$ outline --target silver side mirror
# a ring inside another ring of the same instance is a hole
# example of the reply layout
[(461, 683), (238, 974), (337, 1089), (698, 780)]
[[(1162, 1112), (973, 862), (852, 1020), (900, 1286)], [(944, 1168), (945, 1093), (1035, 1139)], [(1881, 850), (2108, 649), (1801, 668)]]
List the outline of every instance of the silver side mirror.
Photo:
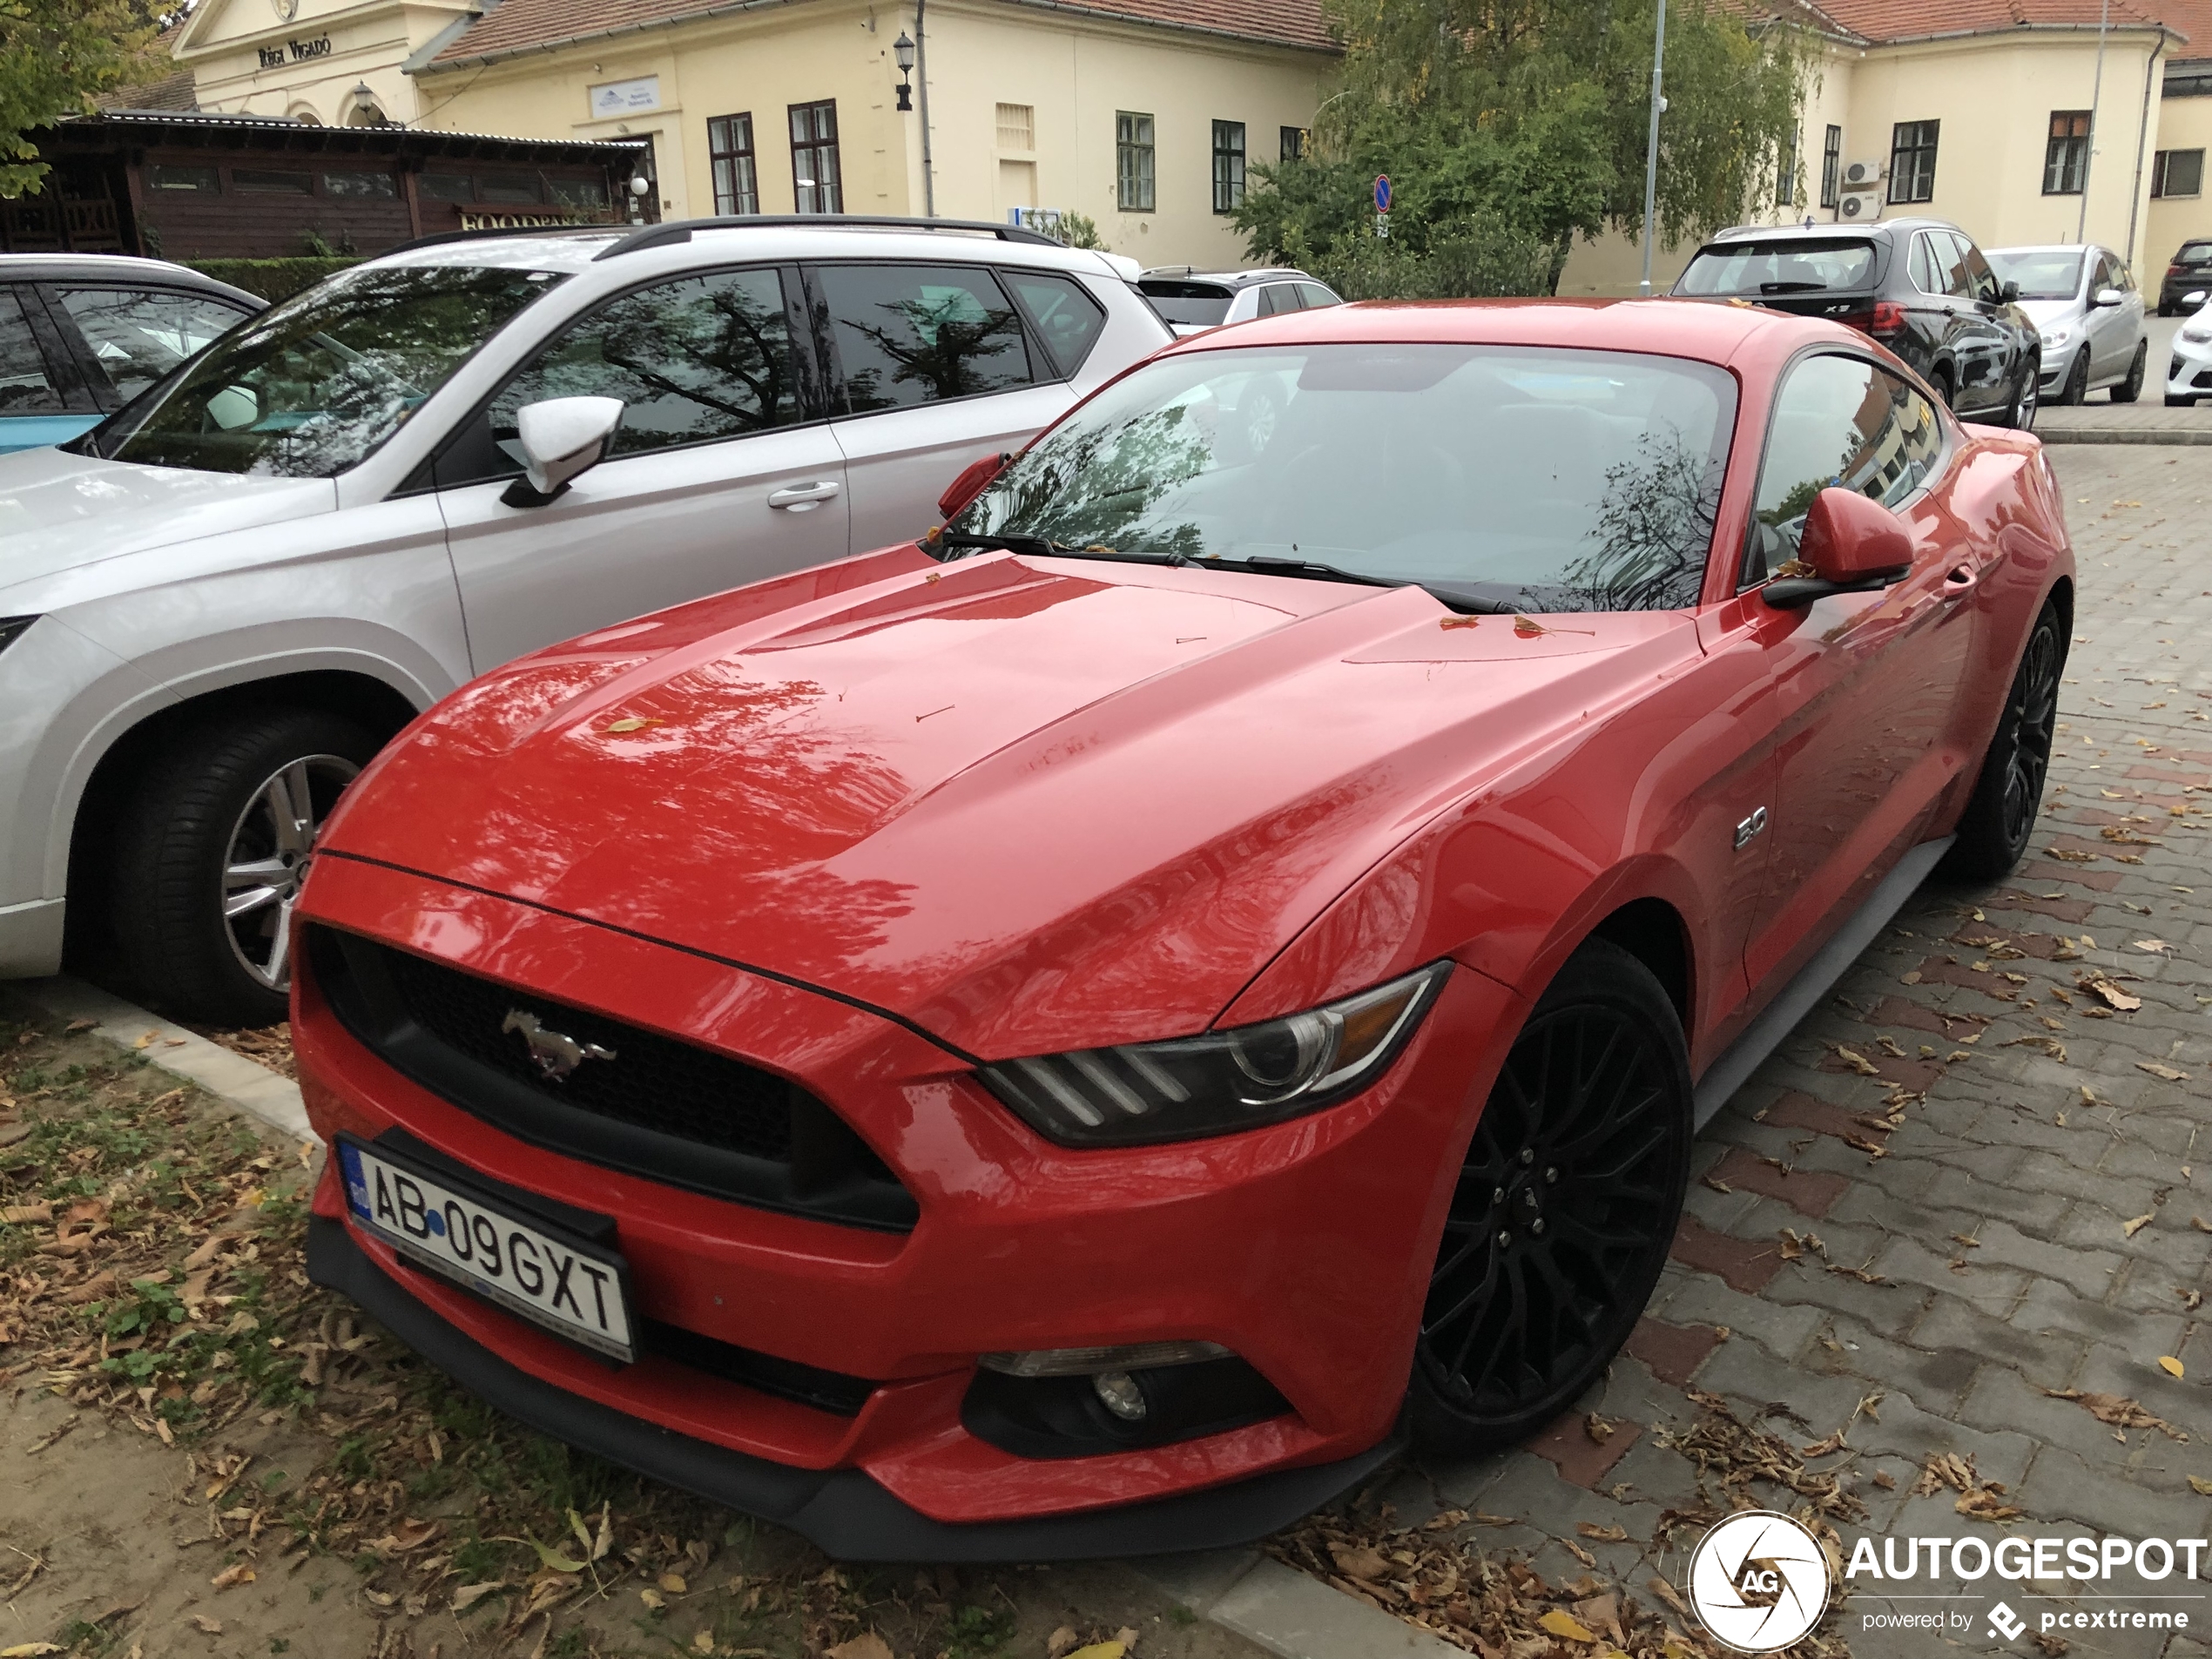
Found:
[(546, 400), (522, 407), (516, 414), (517, 437), (526, 462), (524, 482), (539, 503), (553, 499), (577, 477), (604, 459), (626, 409), (623, 400), (602, 396), (575, 396)]
[(2094, 297), (2093, 305), (2098, 307), (2116, 307), (2122, 304), (2125, 297), (2120, 289), (2107, 287), (2098, 291)]

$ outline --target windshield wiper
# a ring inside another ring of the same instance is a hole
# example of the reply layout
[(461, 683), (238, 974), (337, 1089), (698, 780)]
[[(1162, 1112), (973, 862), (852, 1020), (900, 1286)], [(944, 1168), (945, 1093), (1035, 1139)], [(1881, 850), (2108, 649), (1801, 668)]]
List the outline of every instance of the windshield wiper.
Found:
[(1186, 555), (1120, 550), (1101, 543), (1076, 548), (1046, 537), (1012, 533), (968, 534), (946, 531), (935, 537), (938, 545), (966, 551), (1001, 550), (1028, 556), (1113, 560), (1173, 565), (1190, 563)]
[(1190, 561), (1195, 567), (1237, 567), (1264, 574), (1283, 574), (1387, 588), (1397, 588), (1417, 584), (1402, 580), (1358, 572), (1322, 562), (1263, 554), (1238, 558), (1208, 555)]

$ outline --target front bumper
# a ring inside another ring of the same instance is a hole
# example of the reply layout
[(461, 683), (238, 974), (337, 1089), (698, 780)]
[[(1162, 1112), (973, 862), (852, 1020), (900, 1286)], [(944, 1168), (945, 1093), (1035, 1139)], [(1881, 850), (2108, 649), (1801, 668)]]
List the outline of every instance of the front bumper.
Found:
[[(612, 1217), (644, 1318), (730, 1346), (859, 1380), (866, 1401), (847, 1415), (764, 1393), (656, 1353), (619, 1370), (444, 1282), (416, 1272), (348, 1225), (334, 1175), (314, 1204), (329, 1277), (435, 1361), (525, 1420), (655, 1475), (710, 1447), (678, 1483), (806, 1531), (834, 1554), (1014, 1558), (1227, 1544), (1281, 1525), (1391, 1455), (1421, 1298), (1465, 1138), (1522, 1013), (1514, 995), (1478, 973), (1457, 973), (1391, 1074), (1361, 1097), (1302, 1120), (1212, 1141), (1123, 1150), (1069, 1150), (1044, 1143), (976, 1084), (968, 1066), (907, 1028), (813, 991), (536, 907), (342, 858), (324, 858), (305, 894), (304, 918), (415, 949), (486, 978), (523, 976), (532, 992), (778, 1070), (834, 1106), (914, 1195), (920, 1215), (911, 1232), (867, 1231), (664, 1184), (522, 1141), (401, 1076), (335, 1019), (303, 954), (293, 1025), (304, 1092), (318, 1131), (374, 1138), (395, 1129), (488, 1178)], [(1167, 1339), (1216, 1341), (1243, 1357), (1291, 1407), (1266, 1420), (1144, 1447), (1047, 1459), (1019, 1455), (969, 1431), (962, 1413), (979, 1354)]]
[(2168, 363), (2166, 387), (2167, 395), (2212, 398), (2212, 342), (2198, 343), (2182, 341), (2177, 334)]

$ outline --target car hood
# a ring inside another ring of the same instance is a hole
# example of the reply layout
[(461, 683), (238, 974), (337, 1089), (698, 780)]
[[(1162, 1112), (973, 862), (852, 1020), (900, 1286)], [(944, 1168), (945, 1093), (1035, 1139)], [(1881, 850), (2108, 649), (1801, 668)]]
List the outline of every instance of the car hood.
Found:
[(2056, 325), (2078, 323), (2080, 314), (2079, 301), (2069, 300), (2023, 300), (2016, 302), (2017, 307), (2039, 330), (2047, 331)]
[(257, 477), (111, 462), (50, 448), (0, 455), (0, 590), (97, 562), (222, 532), (331, 510), (335, 505), (335, 485), (329, 480)]
[[(791, 977), (898, 1015), (964, 1052), (989, 1059), (1201, 1030), (1319, 912), (1436, 812), (1697, 651), (1693, 624), (1681, 613), (1458, 617), (1426, 593), (1217, 571), (993, 555), (938, 568), (914, 553), (883, 581), (724, 624), (748, 590), (539, 652), (462, 690), (385, 753), (330, 822), (323, 845)], [(424, 919), (413, 941), (435, 950), (448, 922)]]

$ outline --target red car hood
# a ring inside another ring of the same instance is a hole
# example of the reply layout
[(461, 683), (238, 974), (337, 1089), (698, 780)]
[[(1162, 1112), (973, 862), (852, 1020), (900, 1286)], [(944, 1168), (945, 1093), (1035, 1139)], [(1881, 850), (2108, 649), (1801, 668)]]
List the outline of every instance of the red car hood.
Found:
[(1202, 1030), (1267, 961), (1356, 879), (1434, 813), (1698, 650), (1689, 618), (1668, 612), (1544, 617), (1542, 631), (1505, 617), (1455, 617), (1426, 592), (1226, 572), (994, 555), (941, 567), (914, 554), (880, 556), (877, 579), (825, 597), (818, 580), (722, 596), (526, 658), (448, 698), (374, 765), (330, 825), (325, 846), (521, 899), (795, 978), (888, 1010), (985, 1059)]

